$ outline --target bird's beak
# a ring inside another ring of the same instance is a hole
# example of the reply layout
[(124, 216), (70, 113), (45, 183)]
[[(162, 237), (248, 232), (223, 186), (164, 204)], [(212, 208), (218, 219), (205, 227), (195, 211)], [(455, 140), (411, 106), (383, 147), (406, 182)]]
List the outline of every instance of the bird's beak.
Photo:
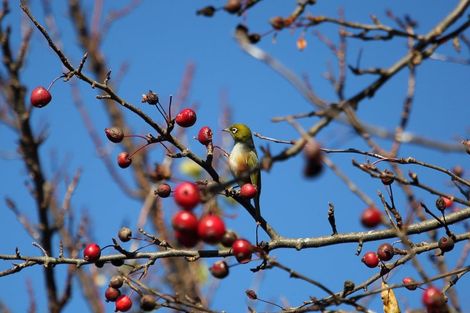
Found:
[(222, 129), (222, 131), (230, 133), (230, 132), (229, 128), (224, 128), (226, 129)]

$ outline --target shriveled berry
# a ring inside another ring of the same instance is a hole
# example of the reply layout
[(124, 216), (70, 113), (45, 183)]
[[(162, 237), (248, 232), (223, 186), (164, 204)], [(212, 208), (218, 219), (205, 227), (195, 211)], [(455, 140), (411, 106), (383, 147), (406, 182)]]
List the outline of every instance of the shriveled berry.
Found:
[(374, 252), (368, 252), (363, 256), (362, 261), (367, 267), (372, 268), (377, 267), (379, 263), (379, 259), (377, 254)]
[(207, 126), (205, 126), (201, 128), (198, 133), (198, 137), (197, 138), (200, 143), (206, 146), (210, 143), (212, 142), (213, 133), (211, 129)]
[(52, 99), (51, 93), (45, 88), (41, 86), (39, 86), (32, 90), (31, 94), (30, 99), (32, 105), (38, 108), (41, 108), (47, 105)]
[(142, 103), (147, 103), (151, 105), (155, 105), (155, 104), (159, 103), (159, 99), (158, 94), (154, 93), (152, 90), (148, 90), (150, 91), (146, 94), (143, 94), (141, 100)]
[(113, 127), (109, 128), (105, 128), (105, 133), (107, 137), (110, 141), (114, 143), (118, 143), (122, 141), (124, 137), (124, 133), (122, 129), (118, 127)]
[(285, 23), (284, 19), (280, 16), (275, 16), (277, 17), (273, 17), (270, 21), (271, 26), (276, 30), (280, 30), (284, 28), (285, 27)]
[(249, 289), (245, 291), (246, 294), (249, 299), (254, 300), (258, 299), (257, 295), (255, 291), (251, 289)]
[(123, 227), (119, 230), (118, 235), (119, 239), (123, 242), (126, 242), (130, 240), (132, 236), (132, 232), (130, 228), (126, 227)]
[(156, 301), (154, 297), (150, 295), (145, 295), (141, 297), (140, 304), (140, 308), (145, 311), (151, 311), (155, 309), (157, 305)]
[(100, 258), (101, 254), (101, 248), (95, 243), (89, 243), (85, 248), (83, 252), (84, 259), (89, 262), (95, 262)]
[(408, 290), (416, 290), (418, 286), (414, 280), (410, 277), (404, 277), (402, 281), (405, 286)]
[(255, 44), (259, 42), (261, 39), (261, 35), (257, 33), (252, 33), (248, 35), (248, 39), (251, 44)]
[(212, 275), (217, 278), (222, 279), (228, 276), (229, 272), (229, 268), (226, 262), (222, 260), (214, 263), (209, 269)]
[(221, 243), (223, 246), (228, 248), (232, 246), (234, 242), (238, 237), (236, 233), (234, 231), (230, 230), (226, 230), (226, 231), (222, 237), (221, 242)]
[(194, 125), (197, 119), (196, 112), (189, 108), (185, 108), (178, 113), (175, 119), (175, 121), (179, 126), (184, 127), (190, 127)]
[(196, 13), (197, 15), (201, 15), (207, 17), (212, 17), (214, 14), (216, 10), (215, 7), (211, 6), (206, 6), (206, 7), (199, 9)]
[(384, 185), (390, 185), (394, 182), (395, 178), (392, 172), (388, 170), (383, 170), (385, 171), (381, 172), (380, 177), (381, 180)]
[(444, 211), (445, 209), (450, 207), (453, 205), (453, 201), (449, 198), (441, 196), (436, 200), (436, 208), (440, 210), (440, 211)]
[(115, 306), (115, 311), (118, 312), (118, 311), (125, 312), (129, 310), (132, 306), (132, 301), (129, 296), (125, 295), (121, 295), (116, 299)]
[(380, 245), (377, 251), (377, 254), (380, 260), (384, 261), (388, 261), (392, 259), (394, 255), (394, 250), (392, 245), (388, 243), (385, 243)]
[(178, 184), (174, 191), (174, 198), (176, 203), (181, 207), (186, 210), (192, 210), (196, 206), (197, 206), (200, 201), (200, 194), (198, 186), (196, 184), (189, 182), (185, 182)]
[(428, 309), (428, 311), (434, 312), (445, 304), (445, 299), (443, 294), (440, 289), (437, 288), (433, 286), (428, 286), (424, 291), (422, 297), (422, 302), (424, 306)]
[(112, 287), (108, 287), (105, 292), (105, 297), (107, 301), (112, 301), (112, 302), (116, 301), (116, 300), (121, 294), (120, 290)]
[(232, 14), (236, 13), (241, 9), (242, 5), (240, 0), (228, 0), (223, 8), (224, 8), (225, 11)]
[(190, 248), (196, 246), (199, 241), (198, 237), (197, 232), (192, 233), (177, 231), (175, 231), (175, 237), (179, 244), (185, 247)]
[(236, 239), (232, 246), (232, 252), (236, 258), (239, 263), (248, 263), (251, 259), (253, 251), (253, 247), (249, 241), (245, 239)]
[(117, 289), (122, 287), (124, 281), (122, 277), (123, 276), (117, 275), (113, 276), (112, 276), (111, 280), (110, 278), (109, 286)]
[(317, 176), (322, 172), (323, 168), (323, 153), (320, 144), (316, 140), (310, 139), (305, 145), (303, 150), (304, 152), (305, 165), (304, 168), (304, 176), (308, 178), (313, 178)]
[(442, 253), (448, 252), (454, 249), (455, 244), (454, 240), (450, 237), (448, 237), (444, 236), (443, 238), (442, 236), (438, 242), (438, 247), (441, 249)]
[(130, 166), (132, 162), (132, 160), (127, 152), (121, 152), (120, 154), (119, 152), (117, 159), (118, 165), (122, 168), (126, 168)]
[(198, 220), (196, 216), (191, 212), (189, 211), (182, 210), (177, 212), (176, 212), (172, 219), (172, 225), (174, 230), (181, 232), (189, 233), (193, 233), (193, 234), (197, 233), (198, 225)]
[(200, 239), (209, 244), (215, 244), (219, 243), (223, 236), (226, 230), (225, 225), (223, 221), (219, 216), (215, 215), (207, 215), (200, 220), (198, 224), (198, 235)]
[(382, 220), (382, 215), (381, 211), (374, 207), (367, 207), (363, 212), (361, 216), (361, 222), (363, 226), (369, 228), (373, 228), (381, 224)]
[(243, 184), (240, 189), (240, 197), (247, 199), (251, 199), (255, 197), (257, 195), (258, 191), (256, 186), (250, 183), (245, 183), (247, 184)]
[(165, 183), (160, 183), (162, 184), (159, 184), (155, 192), (155, 194), (161, 197), (162, 198), (167, 198), (171, 193), (171, 189), (170, 185), (169, 185)]

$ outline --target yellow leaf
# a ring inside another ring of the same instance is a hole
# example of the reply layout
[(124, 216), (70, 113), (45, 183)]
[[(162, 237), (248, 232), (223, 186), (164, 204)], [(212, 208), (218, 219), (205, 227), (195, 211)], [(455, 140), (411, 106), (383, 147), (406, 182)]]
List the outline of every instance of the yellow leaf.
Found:
[(381, 293), (381, 298), (383, 303), (384, 309), (384, 313), (399, 313), (401, 312), (396, 298), (393, 290), (391, 289), (386, 289), (388, 286), (386, 283), (382, 282), (382, 289), (384, 289)]

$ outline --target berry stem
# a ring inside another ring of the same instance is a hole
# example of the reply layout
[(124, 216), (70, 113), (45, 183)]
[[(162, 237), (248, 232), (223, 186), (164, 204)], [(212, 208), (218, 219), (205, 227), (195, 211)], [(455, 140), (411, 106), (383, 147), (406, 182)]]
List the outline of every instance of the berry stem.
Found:
[(63, 74), (59, 76), (54, 79), (49, 85), (47, 89), (49, 91), (56, 81), (64, 77), (67, 77), (65, 76), (67, 75)]
[(127, 157), (130, 159), (137, 153), (153, 143), (147, 143), (143, 145), (136, 150), (131, 154)]

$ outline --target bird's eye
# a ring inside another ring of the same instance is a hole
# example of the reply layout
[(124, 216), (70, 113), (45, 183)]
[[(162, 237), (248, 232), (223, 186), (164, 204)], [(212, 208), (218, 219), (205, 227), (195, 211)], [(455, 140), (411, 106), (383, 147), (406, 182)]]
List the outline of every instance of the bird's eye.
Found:
[(232, 133), (235, 134), (238, 130), (238, 129), (234, 127), (234, 128), (231, 129)]

